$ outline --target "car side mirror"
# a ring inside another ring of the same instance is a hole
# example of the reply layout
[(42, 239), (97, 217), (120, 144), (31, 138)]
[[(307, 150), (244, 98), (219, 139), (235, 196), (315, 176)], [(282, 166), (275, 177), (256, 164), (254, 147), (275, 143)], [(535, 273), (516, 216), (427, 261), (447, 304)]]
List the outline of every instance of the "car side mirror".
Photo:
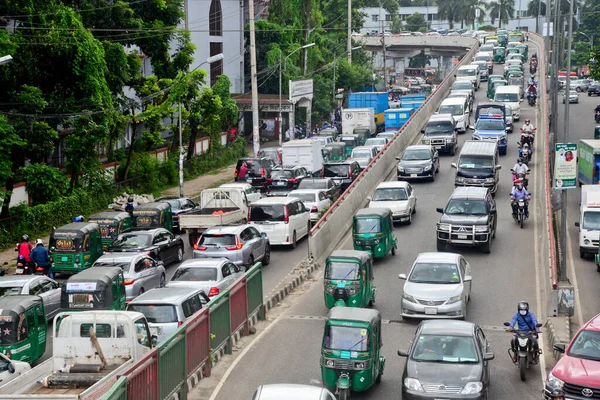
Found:
[(451, 163), (451, 167), (457, 169), (457, 164), (455, 163)]
[(267, 236), (268, 235), (264, 232), (261, 232), (261, 236), (262, 238), (266, 238)]
[(455, 79), (457, 76), (458, 75), (454, 75)]
[(7, 370), (8, 368), (9, 373), (13, 374), (17, 371), (16, 370), (14, 366), (13, 363), (8, 363)]
[(580, 227), (580, 223), (578, 222), (576, 222), (574, 223), (575, 227)]
[(396, 160), (400, 161), (402, 159), (399, 157), (395, 157)]
[(436, 208), (436, 210), (438, 213), (442, 213), (443, 215), (444, 210), (443, 212), (443, 208)]
[(403, 357), (408, 357), (408, 352), (404, 350), (398, 350), (397, 352), (398, 356)]
[(519, 101), (519, 102), (523, 102), (523, 98), (522, 97)]
[(472, 130), (476, 129), (473, 127), (475, 126), (469, 126), (468, 128)]
[(423, 128), (420, 132), (423, 134), (425, 134), (425, 130)]
[(537, 326), (535, 327), (539, 328), (543, 326), (543, 324), (539, 323), (535, 325)]
[(164, 267), (165, 266), (163, 261), (157, 261), (157, 265), (160, 266)]
[(503, 167), (500, 165), (496, 165), (495, 168), (495, 170), (499, 170)]
[(57, 249), (55, 247), (51, 247), (50, 250), (52, 252), (53, 252)]
[(398, 275), (399, 279), (404, 280), (408, 279), (407, 278), (406, 274), (400, 274)]
[(458, 132), (460, 130), (458, 128), (454, 128), (454, 132)]
[(472, 281), (472, 276), (467, 276), (469, 275), (465, 276), (463, 280), (464, 282), (468, 282)]
[(566, 352), (566, 344), (562, 343), (558, 343), (553, 345), (553, 349), (558, 352), (562, 354)]
[(158, 342), (158, 338), (157, 335), (152, 335), (151, 338), (151, 344), (153, 348), (157, 346)]
[(494, 357), (494, 353), (486, 353), (483, 358), (485, 360), (483, 361), (488, 361), (493, 360), (495, 356)]

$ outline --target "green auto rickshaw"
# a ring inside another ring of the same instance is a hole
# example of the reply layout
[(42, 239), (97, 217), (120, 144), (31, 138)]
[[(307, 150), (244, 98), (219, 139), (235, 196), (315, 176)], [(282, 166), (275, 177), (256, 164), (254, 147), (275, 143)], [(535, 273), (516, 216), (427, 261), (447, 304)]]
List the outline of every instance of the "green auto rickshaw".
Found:
[(325, 146), (325, 149), (329, 149), (330, 153), (329, 156), (331, 161), (343, 161), (347, 158), (346, 149), (346, 144), (341, 142), (335, 142), (329, 144)]
[(497, 34), (498, 38), (499, 44), (501, 47), (506, 47), (508, 43), (508, 35), (506, 34)]
[[(600, 139), (600, 126), (596, 126), (594, 129), (594, 139)], [(600, 247), (599, 248), (600, 250)]]
[(2, 333), (0, 337), (0, 351), (9, 358), (13, 360), (32, 363), (42, 357), (46, 350), (46, 345), (47, 339), (46, 334), (48, 327), (42, 297), (31, 295), (9, 295), (0, 298), (0, 329)]
[(493, 61), (496, 63), (500, 64), (504, 64), (505, 60), (505, 51), (506, 51), (504, 47), (496, 46), (495, 48), (494, 46), (493, 57)]
[(511, 54), (521, 54), (520, 50), (517, 48), (518, 44), (514, 43), (509, 43), (509, 44), (506, 50), (506, 57), (507, 57)]
[(324, 330), (320, 361), (322, 381), (327, 388), (338, 393), (339, 400), (348, 400), (351, 391), (358, 392), (366, 391), (376, 383), (380, 383), (385, 368), (385, 358), (381, 355), (382, 339), (381, 315), (378, 310), (371, 309), (340, 307), (334, 307), (329, 311)]
[(352, 234), (354, 250), (367, 251), (377, 258), (385, 257), (390, 251), (395, 256), (397, 246), (391, 210), (386, 208), (365, 208), (360, 210), (353, 216)]
[(320, 130), (318, 135), (316, 136), (332, 136), (334, 141), (336, 141), (338, 136), (339, 136), (337, 128), (325, 128)]
[(121, 211), (108, 211), (96, 214), (89, 217), (87, 221), (97, 223), (100, 227), (102, 239), (103, 249), (104, 251), (112, 241), (121, 233), (132, 228), (132, 218), (129, 213)]
[(78, 222), (65, 225), (56, 229), (51, 233), (50, 238), (49, 247), (53, 263), (52, 270), (55, 273), (75, 274), (88, 268), (103, 254), (103, 246), (100, 226), (94, 222)]
[(173, 232), (173, 223), (171, 205), (167, 202), (152, 202), (139, 205), (132, 211), (133, 222), (133, 226), (137, 228), (157, 228), (161, 227)]
[(502, 75), (491, 75), (488, 77), (487, 86), (488, 91), (493, 81), (498, 80), (503, 80), (504, 78), (504, 76)]
[(371, 254), (365, 251), (347, 250), (334, 250), (326, 260), (324, 275), (324, 294), (325, 304), (328, 309), (336, 306), (363, 307), (372, 307), (375, 300), (376, 289), (374, 285), (373, 266), (373, 258)]
[(528, 45), (526, 44), (520, 44), (516, 47), (519, 51), (524, 57), (525, 61), (529, 60), (528, 59)]
[(94, 267), (72, 276), (65, 282), (61, 286), (61, 311), (87, 311), (110, 310), (126, 310), (126, 293), (124, 276), (121, 267)]
[(360, 146), (360, 142), (358, 136), (349, 134), (345, 134), (347, 135), (342, 135), (340, 138), (340, 143), (344, 143), (345, 147), (346, 158), (350, 157), (354, 148)]
[(497, 88), (501, 86), (507, 86), (509, 82), (505, 79), (500, 79), (502, 80), (497, 80), (493, 81), (487, 92), (488, 98), (492, 99), (492, 101), (495, 97), (495, 93)]

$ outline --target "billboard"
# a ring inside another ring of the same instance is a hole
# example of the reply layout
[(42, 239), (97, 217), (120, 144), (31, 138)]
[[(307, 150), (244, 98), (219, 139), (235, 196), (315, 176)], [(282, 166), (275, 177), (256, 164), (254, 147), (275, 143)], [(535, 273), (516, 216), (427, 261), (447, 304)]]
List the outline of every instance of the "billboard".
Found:
[(303, 98), (307, 98), (312, 100), (313, 96), (313, 79), (304, 79), (300, 80), (289, 80), (289, 101), (294, 104)]

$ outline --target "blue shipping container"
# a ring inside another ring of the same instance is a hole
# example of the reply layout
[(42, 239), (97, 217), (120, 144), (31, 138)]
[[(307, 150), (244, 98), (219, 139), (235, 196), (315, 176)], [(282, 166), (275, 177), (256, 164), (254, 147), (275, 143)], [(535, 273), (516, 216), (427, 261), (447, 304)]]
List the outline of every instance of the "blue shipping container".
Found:
[(384, 112), (385, 116), (385, 131), (395, 131), (401, 128), (408, 120), (415, 111), (411, 108), (400, 108), (398, 109), (389, 109)]
[(348, 101), (349, 108), (373, 108), (375, 115), (382, 113), (389, 108), (388, 103), (389, 98), (387, 93), (383, 92), (358, 92), (349, 94)]

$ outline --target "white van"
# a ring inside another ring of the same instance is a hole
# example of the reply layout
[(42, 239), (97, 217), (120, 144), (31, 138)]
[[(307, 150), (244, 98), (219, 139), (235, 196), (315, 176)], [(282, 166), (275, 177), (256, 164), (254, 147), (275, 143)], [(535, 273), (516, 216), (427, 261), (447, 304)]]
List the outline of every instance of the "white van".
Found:
[(495, 94), (494, 101), (499, 102), (508, 103), (508, 104), (512, 110), (513, 121), (519, 121), (520, 117), (520, 103), (522, 100), (520, 96), (520, 90), (519, 86), (513, 85), (509, 85), (507, 86), (499, 86), (496, 90)]
[(462, 80), (469, 80), (472, 84), (475, 90), (478, 90), (480, 86), (480, 81), (479, 66), (475, 64), (460, 66), (457, 71), (455, 76), (457, 81)]
[(298, 240), (307, 235), (310, 230), (310, 213), (299, 198), (289, 197), (273, 196), (275, 197), (264, 198), (249, 205), (248, 218), (248, 222), (254, 226), (259, 232), (266, 233), (271, 245), (287, 245), (295, 248)]
[(470, 114), (468, 98), (466, 97), (454, 97), (452, 98), (447, 98), (443, 100), (436, 114), (451, 114), (456, 122), (456, 127), (459, 132), (465, 133), (470, 123)]

